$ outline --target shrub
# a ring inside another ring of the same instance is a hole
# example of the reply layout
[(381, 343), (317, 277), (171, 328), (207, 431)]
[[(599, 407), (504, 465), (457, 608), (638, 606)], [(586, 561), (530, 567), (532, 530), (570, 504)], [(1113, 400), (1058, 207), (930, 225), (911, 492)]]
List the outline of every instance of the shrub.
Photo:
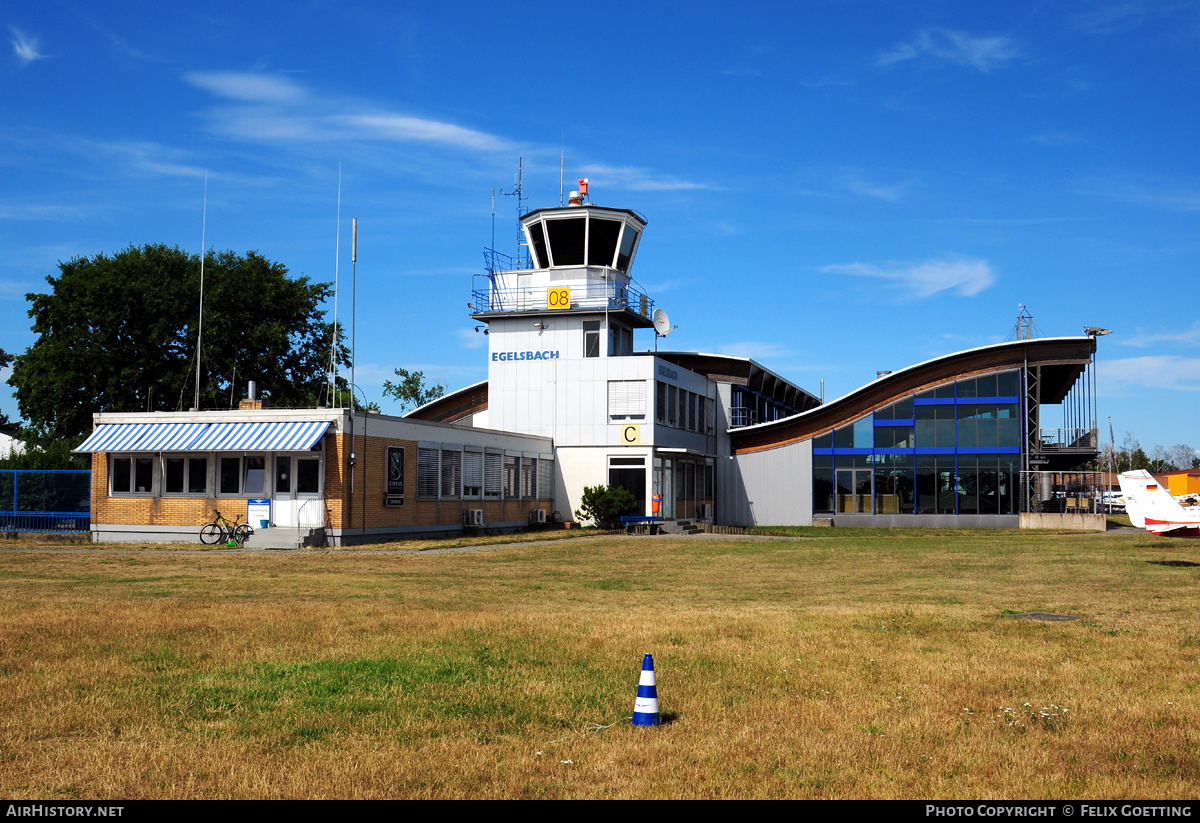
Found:
[(630, 491), (624, 487), (599, 485), (594, 487), (584, 487), (580, 508), (575, 511), (575, 517), (581, 521), (591, 520), (600, 528), (614, 528), (619, 522), (620, 517), (633, 513), (637, 507), (637, 500)]

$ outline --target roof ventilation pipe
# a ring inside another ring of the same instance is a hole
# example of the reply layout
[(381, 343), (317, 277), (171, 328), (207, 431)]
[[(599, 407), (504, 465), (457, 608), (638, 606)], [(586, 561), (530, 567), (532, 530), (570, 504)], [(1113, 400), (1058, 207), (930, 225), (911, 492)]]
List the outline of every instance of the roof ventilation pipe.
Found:
[(257, 396), (257, 385), (256, 381), (248, 381), (248, 399), (253, 401), (258, 399)]

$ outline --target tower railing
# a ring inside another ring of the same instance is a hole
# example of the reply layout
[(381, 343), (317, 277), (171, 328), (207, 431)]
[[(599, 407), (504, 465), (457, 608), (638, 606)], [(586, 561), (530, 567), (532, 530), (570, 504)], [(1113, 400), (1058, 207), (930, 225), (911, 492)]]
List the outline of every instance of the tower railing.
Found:
[[(485, 275), (476, 275), (471, 294), (472, 314), (497, 312), (558, 310), (563, 307), (550, 304), (550, 293), (556, 289), (543, 286), (504, 287), (491, 284)], [(654, 300), (635, 285), (620, 283), (589, 283), (584, 285), (570, 285), (570, 309), (601, 309), (618, 310), (627, 309), (649, 318), (654, 310)]]
[(1090, 453), (1097, 451), (1098, 437), (1097, 428), (1064, 428), (1048, 429), (1042, 428), (1040, 432), (1040, 451), (1044, 453), (1051, 452), (1068, 452)]

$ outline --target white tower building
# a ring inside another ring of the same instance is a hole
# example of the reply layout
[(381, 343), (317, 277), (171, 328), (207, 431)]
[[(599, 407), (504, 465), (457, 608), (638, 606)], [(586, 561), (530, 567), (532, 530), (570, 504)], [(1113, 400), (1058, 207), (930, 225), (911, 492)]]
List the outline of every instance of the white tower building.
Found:
[[(533, 267), (477, 276), (471, 302), (472, 318), (488, 326), (487, 410), (473, 417), (473, 426), (553, 437), (556, 461), (556, 510), (567, 520), (579, 505), (584, 486), (623, 485), (637, 497), (641, 514), (653, 514), (653, 496), (660, 495), (663, 518), (713, 520), (719, 455), (729, 455), (728, 428), (782, 416), (815, 405), (817, 399), (744, 358), (653, 351), (654, 302), (631, 276), (646, 220), (634, 211), (585, 203), (586, 191), (572, 193), (570, 206), (532, 210), (522, 218)], [(772, 411), (734, 407), (753, 397), (765, 398)]]

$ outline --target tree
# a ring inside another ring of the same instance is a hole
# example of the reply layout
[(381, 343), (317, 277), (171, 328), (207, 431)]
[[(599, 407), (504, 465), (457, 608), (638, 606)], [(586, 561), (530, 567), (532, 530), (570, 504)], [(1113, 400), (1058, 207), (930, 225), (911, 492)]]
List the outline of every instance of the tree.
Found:
[(613, 528), (619, 521), (620, 517), (630, 514), (637, 508), (637, 501), (632, 492), (621, 486), (602, 485), (593, 487), (584, 487), (580, 508), (576, 510), (575, 517), (580, 521), (592, 520), (601, 528)]
[(383, 397), (390, 397), (401, 403), (401, 413), (417, 408), (443, 396), (445, 388), (442, 384), (436, 383), (430, 387), (426, 387), (424, 374), (420, 371), (410, 373), (405, 369), (400, 368), (394, 370), (399, 382), (395, 383), (389, 380), (385, 380), (383, 386)]
[[(39, 439), (81, 440), (92, 428), (93, 412), (171, 410), (192, 407), (200, 284), (200, 259), (177, 248), (152, 245), (128, 248), (112, 256), (79, 257), (59, 265), (60, 275), (47, 277), (51, 293), (26, 295), (32, 304), (29, 314), (39, 338), (25, 353), (17, 356), (9, 384), (15, 387), (19, 410)], [(318, 405), (324, 390), (331, 352), (332, 326), (325, 322), (321, 302), (332, 293), (330, 285), (288, 276), (286, 268), (251, 251), (244, 255), (208, 252), (205, 261), (200, 407), (226, 408), (243, 395), (244, 382), (254, 379), (277, 407)], [(339, 339), (337, 354), (340, 363), (348, 363), (348, 352)]]
[[(14, 356), (7, 353), (2, 349), (0, 349), (0, 370), (1, 370), (8, 366), (13, 361)], [(12, 423), (5, 413), (0, 412), (0, 427), (11, 427)]]

